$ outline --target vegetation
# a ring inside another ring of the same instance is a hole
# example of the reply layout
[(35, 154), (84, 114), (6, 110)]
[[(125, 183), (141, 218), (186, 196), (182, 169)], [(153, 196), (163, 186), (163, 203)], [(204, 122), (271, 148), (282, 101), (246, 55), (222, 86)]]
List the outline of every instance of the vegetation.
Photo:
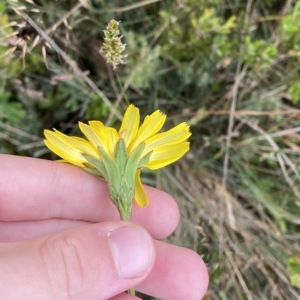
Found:
[[(192, 149), (184, 159), (161, 172), (145, 174), (144, 182), (167, 191), (176, 198), (182, 213), (181, 225), (170, 238), (170, 242), (189, 247), (202, 255), (210, 270), (211, 282), (206, 299), (300, 299), (300, 189), (300, 133), (299, 120), (300, 108), (300, 1), (290, 0), (249, 0), (245, 1), (199, 0), (128, 0), (124, 1), (82, 0), (56, 1), (34, 0), (6, 0), (0, 2), (0, 152), (55, 160), (43, 144), (42, 129), (54, 127), (64, 132), (78, 134), (77, 121), (93, 119), (105, 120), (107, 124), (116, 125), (129, 102), (135, 104), (145, 116), (158, 108), (167, 113), (170, 127), (185, 120), (191, 125), (192, 137), (191, 141)], [(100, 51), (105, 27), (112, 18), (119, 21), (126, 47), (127, 64), (118, 66), (116, 71), (106, 63)]]

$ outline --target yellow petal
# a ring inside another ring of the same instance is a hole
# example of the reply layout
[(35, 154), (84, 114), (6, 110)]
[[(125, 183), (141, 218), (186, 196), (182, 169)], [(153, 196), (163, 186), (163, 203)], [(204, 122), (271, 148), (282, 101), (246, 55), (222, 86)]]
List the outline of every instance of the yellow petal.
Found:
[(150, 161), (144, 166), (152, 170), (161, 168), (172, 163), (182, 157), (189, 149), (189, 142), (183, 142), (178, 144), (172, 145), (167, 145), (155, 148), (151, 156)]
[(162, 111), (157, 110), (149, 116), (150, 115), (146, 116), (146, 117), (143, 123), (140, 127), (137, 133), (136, 137), (131, 143), (129, 147), (129, 152), (130, 152), (137, 146), (142, 142), (148, 139), (154, 135), (161, 129), (164, 124), (166, 119), (166, 115), (161, 112)]
[(78, 137), (72, 136), (73, 137), (68, 137), (68, 142), (81, 152), (90, 156), (96, 157), (97, 158), (101, 158), (100, 155), (99, 151), (94, 148), (89, 142), (83, 139)]
[(119, 140), (119, 136), (115, 128), (107, 127), (104, 130), (106, 143), (107, 143), (108, 150), (112, 157), (114, 154), (117, 142)]
[(88, 125), (81, 122), (79, 122), (79, 125), (80, 129), (87, 138), (89, 141), (95, 148), (96, 150), (99, 147), (106, 150), (107, 152), (109, 151), (105, 134), (104, 130), (97, 130)]
[(84, 157), (79, 153), (81, 152), (75, 149), (75, 148), (71, 146), (67, 143), (65, 143), (57, 133), (48, 130), (44, 130), (44, 135), (46, 136), (46, 140), (44, 141), (46, 145), (49, 149), (60, 157), (69, 162), (78, 166), (84, 167), (83, 163), (88, 163), (87, 162)]
[(181, 143), (181, 142), (186, 141), (191, 134), (189, 130), (189, 127), (187, 123), (184, 122), (165, 132), (161, 133), (159, 133), (150, 138), (145, 142), (146, 144), (143, 154), (144, 155), (148, 153), (157, 147), (158, 147)]
[(62, 141), (66, 144), (82, 153), (84, 153), (95, 157), (100, 158), (98, 150), (97, 150), (86, 140), (79, 137), (71, 137), (64, 134), (55, 129), (54, 130), (54, 131), (61, 140)]
[(140, 118), (139, 109), (135, 107), (135, 106), (131, 104), (126, 111), (120, 128), (119, 131), (120, 136), (124, 139), (126, 146), (128, 147), (131, 142), (135, 137), (138, 131), (139, 124), (140, 122)]
[(141, 169), (137, 170), (135, 177), (135, 199), (137, 203), (140, 207), (144, 207), (148, 205), (149, 203), (148, 197), (145, 191), (141, 182), (140, 177)]
[(90, 121), (88, 122), (91, 127), (97, 130), (100, 130), (104, 127), (106, 126), (100, 121)]
[[(99, 139), (107, 146), (103, 148), (106, 149), (112, 156), (114, 152), (112, 149), (113, 149), (112, 142), (110, 141), (113, 137), (113, 140), (115, 140), (115, 137), (118, 136), (117, 131), (113, 128), (105, 126), (102, 122), (98, 121), (88, 121), (89, 125), (94, 129), (99, 137)], [(111, 133), (108, 137), (107, 134), (108, 130), (114, 130), (113, 136), (111, 136)]]

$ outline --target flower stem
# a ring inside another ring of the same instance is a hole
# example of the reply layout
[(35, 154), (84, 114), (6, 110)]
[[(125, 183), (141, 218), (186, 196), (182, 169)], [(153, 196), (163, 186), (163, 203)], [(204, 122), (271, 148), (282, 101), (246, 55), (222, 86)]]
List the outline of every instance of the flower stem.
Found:
[(132, 288), (128, 290), (128, 294), (130, 295), (134, 295), (135, 297), (135, 289)]
[[(130, 206), (129, 204), (127, 207), (123, 207), (120, 205), (119, 204), (118, 208), (120, 214), (120, 217), (122, 221), (131, 221), (132, 205), (132, 201)], [(135, 290), (136, 289), (132, 288), (128, 290), (128, 294), (130, 295), (134, 295), (135, 297)]]
[(121, 220), (126, 221), (131, 221), (132, 207), (132, 203), (129, 204), (131, 205), (126, 205), (122, 206), (120, 202), (118, 208), (117, 206), (120, 216)]

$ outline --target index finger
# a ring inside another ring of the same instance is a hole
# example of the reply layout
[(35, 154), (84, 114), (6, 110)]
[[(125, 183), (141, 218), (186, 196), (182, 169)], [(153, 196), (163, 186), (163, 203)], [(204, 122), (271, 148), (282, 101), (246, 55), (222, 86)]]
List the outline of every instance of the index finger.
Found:
[[(93, 222), (98, 222), (119, 219), (118, 211), (112, 202), (109, 198), (108, 191), (106, 183), (91, 175), (80, 168), (63, 163), (32, 158), (22, 157), (0, 154), (0, 221), (17, 221), (40, 220), (55, 218), (72, 219)], [(145, 187), (151, 204), (145, 208), (139, 208), (134, 202), (133, 209), (132, 220), (142, 225), (156, 238), (162, 238), (168, 235), (176, 228), (179, 218), (179, 213), (177, 205), (173, 198), (169, 195), (156, 189), (149, 187)]]

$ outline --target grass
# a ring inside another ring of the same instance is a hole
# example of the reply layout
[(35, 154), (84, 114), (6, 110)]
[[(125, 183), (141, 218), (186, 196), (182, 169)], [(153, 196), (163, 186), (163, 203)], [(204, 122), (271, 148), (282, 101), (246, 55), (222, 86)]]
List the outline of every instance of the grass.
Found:
[[(296, 1), (250, 1), (195, 0), (161, 1), (87, 1), (50, 2), (46, 1), (6, 1), (0, 8), (0, 67), (0, 152), (54, 159), (42, 143), (42, 129), (55, 127), (67, 133), (77, 133), (77, 120), (100, 119), (111, 125), (116, 125), (129, 102), (138, 106), (145, 115), (159, 108), (168, 114), (169, 126), (185, 121), (190, 122), (192, 134), (191, 151), (179, 162), (155, 174), (147, 173), (144, 182), (167, 191), (175, 197), (181, 210), (181, 222), (175, 233), (169, 238), (170, 242), (190, 248), (202, 255), (210, 270), (211, 284), (205, 299), (296, 299), (300, 297), (299, 230), (300, 190), (299, 152), (300, 146), (299, 111), (300, 89), (299, 66), (300, 40), (298, 36), (300, 9), (295, 6)], [(127, 45), (128, 63), (113, 72), (99, 52), (102, 44), (103, 30), (112, 17), (121, 21), (121, 30)]]

